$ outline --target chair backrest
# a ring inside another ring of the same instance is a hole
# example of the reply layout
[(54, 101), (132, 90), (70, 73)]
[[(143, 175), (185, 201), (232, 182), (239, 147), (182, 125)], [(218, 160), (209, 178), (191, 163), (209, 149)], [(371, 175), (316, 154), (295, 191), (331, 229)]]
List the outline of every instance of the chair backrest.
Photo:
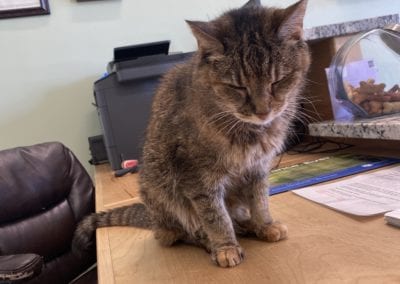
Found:
[(80, 258), (71, 253), (71, 242), (77, 223), (86, 215), (94, 211), (94, 188), (90, 177), (84, 168), (71, 151), (62, 144), (55, 142), (50, 142), (26, 147), (21, 147), (0, 151), (0, 255), (27, 253), (35, 253), (44, 257), (45, 265), (39, 277), (34, 280), (40, 283), (61, 283), (70, 281), (95, 262), (95, 252)]

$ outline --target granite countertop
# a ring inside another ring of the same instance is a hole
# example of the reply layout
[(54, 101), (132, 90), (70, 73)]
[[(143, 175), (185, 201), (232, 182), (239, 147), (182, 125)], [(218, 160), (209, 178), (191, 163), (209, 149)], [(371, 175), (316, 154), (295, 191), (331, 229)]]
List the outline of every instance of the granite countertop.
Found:
[[(335, 137), (363, 138), (372, 139), (377, 139), (400, 140), (400, 113), (399, 114), (368, 119), (362, 119), (351, 121), (327, 121), (308, 124), (309, 132), (312, 136)], [(398, 24), (400, 19), (399, 14), (394, 14), (379, 17), (341, 23), (309, 28), (304, 30), (306, 40), (313, 41), (339, 36), (343, 36), (370, 30), (377, 28), (382, 28), (390, 24)]]
[(318, 40), (338, 36), (342, 36), (361, 32), (369, 30), (376, 28), (382, 28), (390, 24), (399, 23), (399, 14), (392, 14), (394, 15), (389, 15), (348, 22), (327, 25), (310, 28), (305, 28), (304, 33), (305, 39), (309, 41)]
[(362, 119), (351, 121), (328, 121), (316, 123), (312, 123), (308, 125), (310, 136), (337, 137), (361, 138), (374, 139), (400, 140), (400, 114), (391, 115), (368, 119)]

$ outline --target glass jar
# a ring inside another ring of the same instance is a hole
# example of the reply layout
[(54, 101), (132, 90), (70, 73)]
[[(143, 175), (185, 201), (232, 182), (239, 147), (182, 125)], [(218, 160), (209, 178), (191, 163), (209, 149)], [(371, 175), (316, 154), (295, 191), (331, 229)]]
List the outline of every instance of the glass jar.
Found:
[(329, 88), (335, 120), (352, 119), (358, 117), (366, 118), (373, 117), (400, 112), (400, 34), (396, 29), (400, 28), (397, 24), (388, 29), (375, 29), (355, 36), (348, 40), (338, 51), (334, 57), (330, 66), (327, 71)]

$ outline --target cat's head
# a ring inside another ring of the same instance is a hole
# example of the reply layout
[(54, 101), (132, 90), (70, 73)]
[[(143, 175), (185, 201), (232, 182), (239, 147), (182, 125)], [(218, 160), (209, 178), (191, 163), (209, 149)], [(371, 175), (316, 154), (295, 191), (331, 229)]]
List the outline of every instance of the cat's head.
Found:
[(232, 10), (209, 22), (201, 22), (187, 21), (198, 43), (200, 59), (198, 67), (200, 72), (206, 76), (216, 94), (216, 101), (224, 110), (229, 112), (239, 119), (246, 122), (263, 125), (270, 122), (289, 108), (294, 108), (310, 62), (308, 48), (302, 37), (303, 23), (307, 0), (302, 0), (285, 9), (266, 8), (261, 6), (258, 0), (251, 0), (241, 8)]

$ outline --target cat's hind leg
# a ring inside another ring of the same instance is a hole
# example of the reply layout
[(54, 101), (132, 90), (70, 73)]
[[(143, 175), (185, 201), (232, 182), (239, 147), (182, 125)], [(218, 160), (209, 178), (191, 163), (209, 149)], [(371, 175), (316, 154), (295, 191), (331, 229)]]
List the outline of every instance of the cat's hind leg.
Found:
[(155, 239), (159, 241), (162, 246), (173, 246), (176, 242), (185, 240), (187, 238), (187, 234), (177, 220), (176, 220), (171, 216), (167, 213), (161, 209), (162, 212), (158, 211), (157, 214), (153, 214), (153, 219), (154, 221), (152, 229), (154, 234)]
[(257, 232), (257, 237), (262, 240), (264, 240), (270, 242), (274, 242), (287, 238), (288, 233), (288, 229), (286, 225), (282, 224), (278, 221), (276, 221), (269, 224), (265, 225), (262, 229)]
[(153, 229), (155, 239), (159, 241), (159, 243), (163, 246), (171, 246), (175, 244), (176, 242), (181, 241), (186, 239), (186, 234), (182, 230), (176, 229), (157, 227)]

